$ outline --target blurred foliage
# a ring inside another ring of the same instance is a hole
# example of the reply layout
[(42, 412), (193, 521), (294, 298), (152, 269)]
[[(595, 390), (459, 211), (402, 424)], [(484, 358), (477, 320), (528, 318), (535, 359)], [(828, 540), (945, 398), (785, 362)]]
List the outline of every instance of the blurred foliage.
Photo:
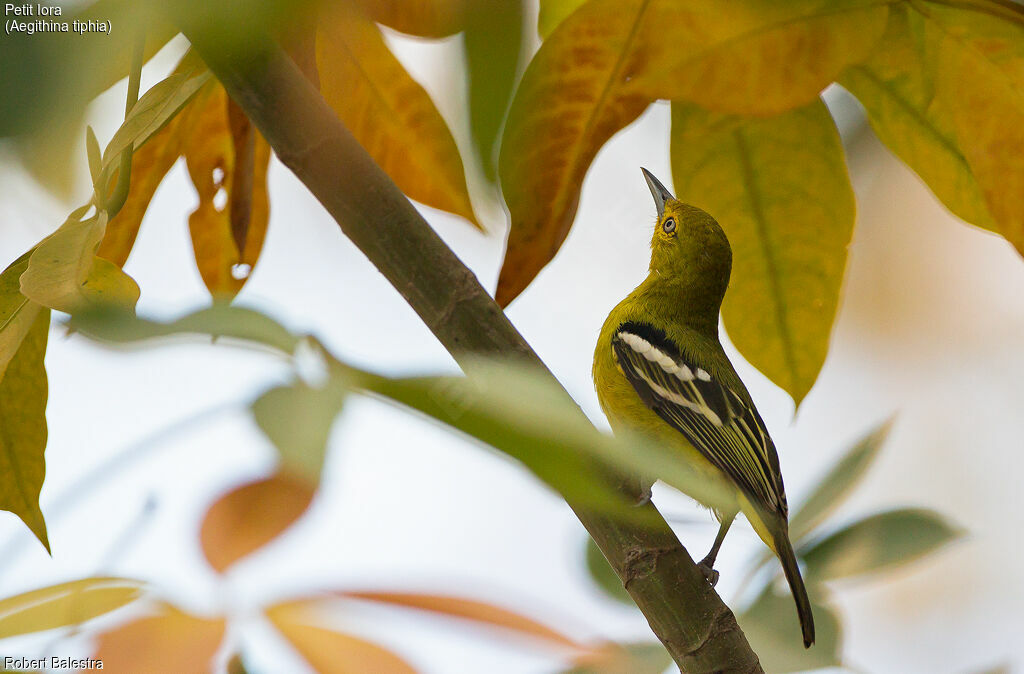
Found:
[[(392, 54), (378, 24), (428, 40), (463, 34), (469, 133), (483, 173), (484, 196), (508, 205), (510, 235), (496, 294), (503, 306), (515, 299), (556, 255), (574, 223), (584, 178), (600, 148), (656, 100), (672, 100), (671, 166), (679, 197), (707, 209), (727, 230), (737, 259), (722, 318), (733, 341), (748, 360), (800, 403), (814, 383), (827, 353), (852, 231), (854, 204), (839, 137), (819, 94), (838, 81), (863, 103), (876, 134), (962, 219), (1024, 246), (1024, 8), (1001, 0), (744, 0), (737, 2), (654, 0), (540, 0), (538, 32), (545, 40), (516, 83), (534, 35), (524, 29), (525, 1), (355, 0), (334, 3), (282, 0), (231, 3), (100, 0), (61, 19), (117, 19), (111, 35), (16, 34), (0, 42), (0, 134), (37, 178), (55, 191), (67, 190), (71, 140), (80, 137), (86, 104), (129, 74), (131, 51), (141, 37), (147, 61), (175, 35), (178, 21), (217, 27), (223, 48), (244, 59), (254, 33), (277, 36), (347, 127), (409, 197), (480, 226), (469, 193), (466, 166), (451, 129), (426, 91)], [(468, 377), (387, 378), (343, 364), (311, 337), (297, 334), (256, 312), (220, 302), (175, 321), (158, 323), (133, 316), (140, 288), (123, 272), (156, 189), (181, 157), (200, 201), (188, 220), (197, 268), (214, 299), (231, 300), (258, 264), (269, 221), (267, 177), (271, 149), (194, 54), (134, 103), (105, 148), (90, 128), (84, 132), (93, 195), (58, 228), (0, 273), (0, 508), (16, 514), (48, 549), (46, 526), (38, 501), (45, 471), (47, 376), (43, 366), (51, 308), (72, 314), (71, 327), (111, 342), (129, 342), (194, 333), (254, 343), (293, 359), (305, 348), (327, 361), (323, 381), (309, 382), (300, 375), (253, 401), (252, 417), (280, 453), (279, 474), (232, 490), (209, 509), (200, 536), (209, 564), (223, 573), (276, 538), (304, 513), (315, 493), (331, 426), (349, 393), (375, 395), (437, 420), (520, 461), (554, 490), (597, 508), (621, 498), (613, 477), (624, 472), (650, 473), (704, 501), (715, 501), (674, 457), (636, 437), (609, 438), (583, 423), (546, 379), (502, 363), (483, 363)], [(846, 454), (792, 517), (791, 533), (817, 599), (818, 646), (801, 651), (791, 602), (768, 580), (738, 618), (769, 671), (793, 671), (840, 662), (841, 625), (829, 606), (829, 580), (877, 573), (929, 553), (961, 533), (933, 512), (907, 509), (886, 511), (822, 532), (823, 523), (865, 473), (886, 434), (883, 426)], [(203, 619), (162, 604), (156, 613), (104, 634), (97, 652), (126, 671), (204, 669), (222, 643), (228, 616)], [(359, 598), (445, 613), (559, 645), (575, 672), (654, 672), (669, 662), (658, 644), (580, 644), (542, 635), (538, 622), (470, 599), (378, 593)], [(139, 591), (104, 578), (36, 591), (36, 610), (17, 597), (0, 602), (0, 636), (76, 624), (135, 600)], [(334, 629), (316, 616), (319, 600), (289, 600), (266, 610), (271, 621), (309, 662), (333, 672), (323, 654), (385, 671), (408, 671), (410, 665), (384, 648)], [(622, 598), (621, 585), (591, 545), (586, 560), (598, 584)], [(126, 153), (132, 154), (131, 178), (123, 207), (113, 196)], [(773, 563), (767, 553), (752, 561), (751, 574)], [(251, 514), (273, 504), (266, 518)]]
[[(772, 569), (771, 575), (763, 578), (755, 599), (737, 614), (737, 619), (766, 671), (779, 673), (803, 671), (841, 665), (842, 625), (830, 602), (830, 589), (826, 581), (884, 572), (926, 556), (961, 536), (962, 532), (933, 511), (920, 509), (899, 509), (887, 511), (836, 527), (831, 533), (818, 533), (819, 525), (841, 504), (864, 475), (885, 441), (892, 423), (888, 421), (873, 430), (848, 450), (817, 484), (791, 519), (790, 533), (798, 559), (802, 562), (815, 617), (816, 641), (811, 649), (802, 648), (800, 626), (788, 591), (776, 592), (781, 570), (770, 551), (765, 551), (752, 560), (740, 592), (768, 564)], [(629, 601), (621, 584), (598, 550), (587, 540), (586, 565), (596, 586), (613, 599)]]
[(88, 578), (43, 588), (0, 600), (0, 639), (33, 632), (49, 630), (65, 626), (78, 624), (128, 605), (141, 597), (145, 588), (144, 583), (124, 578)]

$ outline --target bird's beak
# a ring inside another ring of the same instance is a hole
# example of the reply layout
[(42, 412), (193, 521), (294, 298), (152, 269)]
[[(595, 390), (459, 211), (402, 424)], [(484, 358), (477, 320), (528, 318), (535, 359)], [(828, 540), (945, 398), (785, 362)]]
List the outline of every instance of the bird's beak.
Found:
[(666, 201), (674, 198), (673, 196), (657, 178), (646, 169), (641, 166), (641, 170), (646, 180), (657, 207), (659, 219), (663, 215)]

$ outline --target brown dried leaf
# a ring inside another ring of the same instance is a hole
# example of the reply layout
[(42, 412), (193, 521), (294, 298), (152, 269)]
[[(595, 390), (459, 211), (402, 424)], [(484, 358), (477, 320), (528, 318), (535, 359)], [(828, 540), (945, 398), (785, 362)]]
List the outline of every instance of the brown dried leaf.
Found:
[(219, 499), (208, 509), (201, 527), (200, 537), (203, 553), (212, 567), (222, 573), (239, 560), (270, 542), (290, 526), (306, 511), (314, 496), (314, 488), (308, 481), (280, 473), (269, 478), (253, 482), (233, 489)]
[(326, 100), (365, 149), (409, 197), (426, 205), (460, 215), (478, 227), (468, 193), (462, 160), (450, 130), (426, 92), (405, 70), (387, 47), (378, 28), (365, 17), (339, 4), (321, 16), (317, 41), (317, 61), (322, 92)]

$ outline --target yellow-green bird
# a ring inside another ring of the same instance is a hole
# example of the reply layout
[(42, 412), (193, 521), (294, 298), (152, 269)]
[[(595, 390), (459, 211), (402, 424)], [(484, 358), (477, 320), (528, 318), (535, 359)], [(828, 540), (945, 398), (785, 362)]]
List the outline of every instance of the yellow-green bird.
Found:
[[(719, 313), (731, 274), (732, 254), (726, 235), (715, 219), (699, 208), (680, 202), (647, 170), (641, 168), (656, 203), (658, 213), (648, 277), (611, 311), (601, 330), (594, 357), (593, 374), (599, 401), (614, 430), (629, 428), (676, 449), (695, 475), (729, 497), (724, 501), (705, 504), (713, 508), (721, 526), (713, 546), (700, 565), (712, 585), (719, 577), (713, 566), (724, 537), (738, 512), (743, 512), (765, 544), (778, 556), (796, 602), (805, 648), (814, 642), (814, 626), (811, 608), (788, 533), (788, 508), (776, 449), (751, 398), (720, 344), (718, 331)], [(644, 477), (642, 488), (649, 494), (652, 479)]]

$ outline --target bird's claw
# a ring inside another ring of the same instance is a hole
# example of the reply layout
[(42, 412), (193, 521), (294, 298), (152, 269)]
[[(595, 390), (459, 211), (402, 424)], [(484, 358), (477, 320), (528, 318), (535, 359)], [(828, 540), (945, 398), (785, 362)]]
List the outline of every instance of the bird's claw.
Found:
[(702, 572), (706, 579), (712, 587), (716, 586), (720, 576), (719, 572), (714, 569), (711, 562), (707, 560), (702, 560), (698, 565), (698, 567)]

